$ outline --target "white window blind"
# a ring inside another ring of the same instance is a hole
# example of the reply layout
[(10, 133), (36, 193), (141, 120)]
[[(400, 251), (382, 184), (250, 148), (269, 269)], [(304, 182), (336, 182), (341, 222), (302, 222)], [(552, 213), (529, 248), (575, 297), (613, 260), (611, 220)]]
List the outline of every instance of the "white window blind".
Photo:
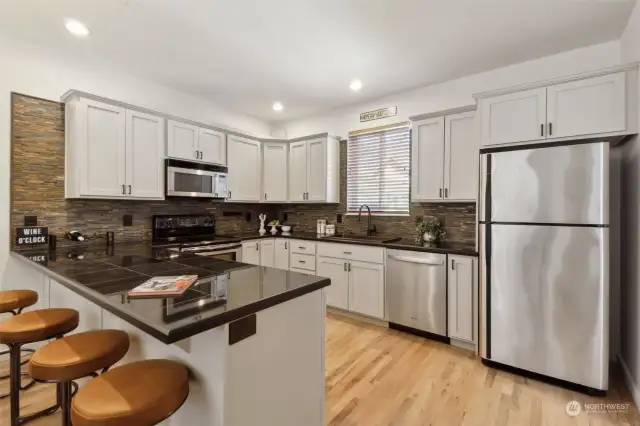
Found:
[(358, 212), (360, 206), (364, 204), (368, 205), (373, 213), (399, 215), (409, 215), (410, 167), (410, 129), (408, 125), (371, 133), (351, 135), (348, 140), (347, 163), (347, 213)]

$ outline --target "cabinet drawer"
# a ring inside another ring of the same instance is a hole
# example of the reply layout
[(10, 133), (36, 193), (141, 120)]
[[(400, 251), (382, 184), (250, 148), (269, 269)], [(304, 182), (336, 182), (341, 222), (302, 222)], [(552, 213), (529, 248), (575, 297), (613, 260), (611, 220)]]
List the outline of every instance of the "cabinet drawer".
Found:
[(291, 272), (295, 272), (312, 275), (315, 275), (315, 272), (313, 271), (303, 269), (292, 267), (290, 269)]
[(291, 253), (307, 254), (312, 255), (316, 255), (316, 243), (308, 241), (300, 240), (291, 240)]
[(315, 267), (316, 259), (315, 255), (307, 255), (296, 253), (291, 253), (290, 261), (291, 270), (298, 269), (304, 269), (308, 271), (315, 271), (316, 265)]
[(322, 256), (344, 259), (382, 264), (384, 261), (384, 248), (362, 246), (328, 243), (318, 244), (318, 254)]

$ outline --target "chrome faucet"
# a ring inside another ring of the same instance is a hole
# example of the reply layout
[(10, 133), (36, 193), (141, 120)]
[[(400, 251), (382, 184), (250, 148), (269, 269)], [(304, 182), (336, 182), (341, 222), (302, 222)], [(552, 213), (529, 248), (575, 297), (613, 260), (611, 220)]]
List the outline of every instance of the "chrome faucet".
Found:
[(362, 210), (365, 206), (367, 208), (368, 212), (367, 232), (367, 236), (370, 236), (377, 231), (375, 225), (372, 225), (371, 220), (372, 216), (371, 215), (371, 210), (369, 206), (365, 204), (364, 204), (360, 206), (358, 216), (358, 220), (360, 223)]

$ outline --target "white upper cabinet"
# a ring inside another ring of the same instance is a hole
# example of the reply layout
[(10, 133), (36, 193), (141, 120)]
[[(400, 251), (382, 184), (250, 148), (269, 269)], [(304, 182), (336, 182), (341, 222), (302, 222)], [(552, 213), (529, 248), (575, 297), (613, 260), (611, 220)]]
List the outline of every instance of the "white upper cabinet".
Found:
[(478, 169), (479, 161), (479, 141), (476, 130), (475, 111), (445, 116), (445, 136), (444, 177), (445, 199), (460, 201), (466, 200), (475, 201), (477, 197)]
[(225, 133), (211, 129), (197, 126), (174, 120), (167, 120), (167, 156), (172, 158), (225, 165), (226, 163), (226, 137)]
[[(126, 123), (126, 109), (87, 99), (83, 99), (77, 106), (77, 126), (78, 132), (73, 135), (77, 138), (73, 141), (67, 140), (67, 145), (71, 142), (76, 144), (78, 154), (76, 166), (80, 168), (79, 196), (102, 196), (117, 197), (125, 195), (126, 186)], [(67, 169), (73, 166), (67, 161)]]
[(262, 143), (263, 159), (263, 164), (262, 166), (263, 176), (262, 180), (263, 184), (263, 201), (268, 202), (286, 202), (287, 198), (288, 184), (287, 180), (288, 160), (288, 145), (284, 143)]
[(481, 132), (483, 145), (492, 145), (545, 139), (546, 107), (546, 88), (538, 88), (521, 92), (511, 93), (486, 99), (482, 103), (481, 115), (482, 119)]
[(262, 197), (261, 184), (261, 165), (262, 161), (261, 150), (261, 142), (234, 135), (228, 135), (227, 153), (229, 197), (227, 199), (228, 202), (239, 202), (260, 201)]
[(442, 199), (444, 195), (443, 179), (444, 161), (444, 117), (438, 117), (414, 122), (412, 123), (412, 201), (425, 201)]
[(323, 137), (289, 143), (289, 202), (318, 202), (335, 203), (339, 202), (339, 142), (331, 137)]
[(509, 88), (475, 95), (480, 113), (480, 125), (481, 144), (485, 146), (527, 142), (547, 142), (589, 137), (621, 137), (638, 132), (638, 107), (637, 103), (638, 69), (637, 63), (575, 76), (566, 77), (514, 88)]
[(173, 120), (167, 120), (167, 156), (178, 159), (193, 160), (199, 159), (198, 146), (198, 127), (185, 123)]
[(302, 202), (306, 199), (307, 183), (307, 142), (305, 141), (290, 143), (289, 148), (290, 152), (289, 157), (289, 200), (293, 202)]
[(475, 201), (478, 177), (479, 141), (476, 130), (475, 105), (412, 118), (412, 184), (412, 202), (439, 201)]
[(564, 137), (623, 131), (625, 130), (625, 72), (620, 72), (613, 74), (551, 86), (547, 87), (547, 107), (548, 137)]
[(127, 194), (139, 198), (162, 198), (164, 194), (164, 138), (164, 118), (136, 111), (127, 110), (126, 117), (126, 156)]
[(207, 128), (198, 128), (198, 148), (200, 160), (208, 163), (212, 163), (226, 165), (226, 137), (225, 133)]
[(165, 121), (163, 117), (133, 110), (72, 94), (66, 101), (65, 156), (65, 198), (137, 199), (164, 199), (164, 165)]
[(308, 158), (307, 167), (307, 201), (325, 201), (327, 197), (326, 187), (327, 183), (327, 138), (321, 138), (307, 141), (307, 154)]

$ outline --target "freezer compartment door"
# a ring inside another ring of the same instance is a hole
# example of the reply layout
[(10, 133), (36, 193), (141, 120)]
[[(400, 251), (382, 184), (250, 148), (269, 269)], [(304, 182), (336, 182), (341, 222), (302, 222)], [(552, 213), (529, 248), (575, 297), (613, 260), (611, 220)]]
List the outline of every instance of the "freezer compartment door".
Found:
[(609, 145), (605, 142), (586, 144), (530, 149), (495, 153), (491, 154), (491, 222), (497, 222), (579, 224), (608, 224), (608, 179)]
[(386, 275), (386, 285), (388, 313), (388, 321), (444, 336), (447, 336), (447, 286), (446, 255), (405, 251), (387, 250)]
[(490, 319), (490, 360), (597, 389), (608, 389), (608, 228), (582, 227), (491, 225)]

